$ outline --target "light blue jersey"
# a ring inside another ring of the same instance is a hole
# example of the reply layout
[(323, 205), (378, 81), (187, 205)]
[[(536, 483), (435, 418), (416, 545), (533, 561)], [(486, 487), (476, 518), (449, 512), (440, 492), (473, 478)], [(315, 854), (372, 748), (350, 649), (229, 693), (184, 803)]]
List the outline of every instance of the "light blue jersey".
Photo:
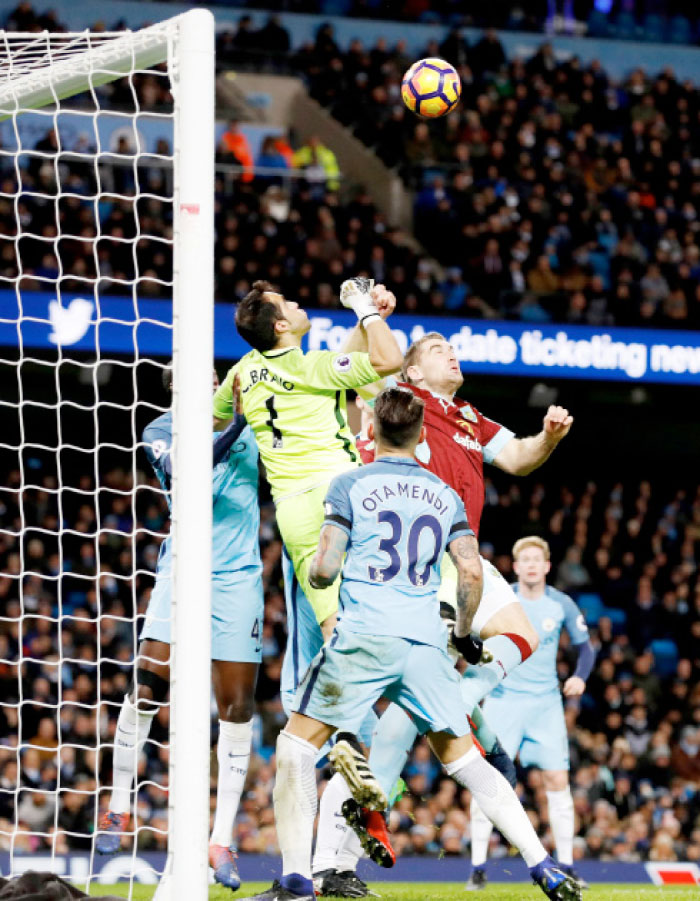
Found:
[(546, 586), (543, 594), (536, 600), (525, 599), (519, 593), (517, 583), (512, 588), (520, 599), (522, 608), (539, 636), (539, 646), (535, 652), (508, 675), (492, 693), (495, 698), (515, 693), (541, 696), (547, 693), (560, 694), (557, 668), (557, 656), (562, 628), (566, 628), (574, 645), (585, 644), (589, 639), (589, 634), (583, 615), (574, 601), (567, 595), (550, 586)]
[(446, 647), (447, 631), (439, 612), (437, 591), (440, 581), (440, 563), (447, 544), (460, 535), (474, 535), (468, 524), (463, 503), (455, 491), (412, 459), (401, 457), (384, 457), (371, 464), (342, 474), (331, 482), (325, 501), (325, 522), (346, 530), (350, 538), (342, 576), (339, 603), (339, 624), (342, 630), (375, 636), (392, 636), (442, 648)]
[[(213, 660), (260, 663), (262, 651), (262, 629), (264, 606), (262, 582), (262, 568), (259, 551), (258, 452), (251, 430), (235, 423), (224, 432), (214, 434), (212, 572), (212, 590), (211, 607), (212, 629), (211, 651)], [(171, 540), (169, 536), (162, 542), (155, 581), (140, 638), (170, 643), (171, 609), (170, 581), (172, 560)], [(166, 413), (147, 426), (143, 434), (146, 453), (164, 490), (170, 492), (172, 471), (172, 415)]]
[[(213, 470), (213, 524), (212, 573), (227, 573), (261, 567), (259, 547), (258, 452), (252, 431), (247, 426)], [(172, 463), (171, 458), (172, 434), (172, 414), (167, 412), (149, 424), (143, 432), (143, 440), (147, 456), (164, 490), (168, 493), (171, 488)], [(169, 573), (171, 566), (171, 541), (169, 536), (162, 543), (157, 572)], [(214, 433), (215, 442), (221, 433)], [(169, 494), (165, 496), (170, 507)]]

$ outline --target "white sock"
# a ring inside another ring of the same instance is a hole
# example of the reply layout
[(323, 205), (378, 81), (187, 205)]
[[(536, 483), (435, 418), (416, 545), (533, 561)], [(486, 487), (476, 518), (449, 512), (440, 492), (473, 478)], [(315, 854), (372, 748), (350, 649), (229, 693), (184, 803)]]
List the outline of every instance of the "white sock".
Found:
[(352, 832), (347, 825), (341, 811), (342, 805), (350, 796), (350, 792), (344, 779), (339, 773), (335, 773), (328, 783), (321, 797), (316, 842), (312, 868), (314, 873), (319, 873), (325, 870), (336, 868), (336, 856), (345, 836), (348, 831)]
[[(467, 708), (467, 712), (470, 716), (473, 709), (481, 701), (516, 667), (523, 661), (522, 652), (518, 643), (507, 635), (496, 635), (486, 640), (483, 645), (493, 654), (493, 661), (488, 664), (468, 667), (461, 681), (461, 694)], [(525, 641), (514, 636), (524, 645)]]
[(130, 812), (130, 795), (132, 784), (138, 768), (138, 756), (142, 746), (148, 737), (155, 712), (138, 712), (127, 695), (125, 697), (118, 718), (114, 742), (113, 761), (113, 789), (109, 806), (110, 811), (121, 814)]
[(473, 867), (482, 867), (488, 858), (488, 853), (489, 843), (493, 827), (491, 822), (481, 809), (475, 799), (472, 798), (470, 811), (471, 815), (471, 858)]
[(547, 855), (528, 817), (513, 790), (502, 775), (483, 758), (476, 747), (472, 747), (469, 752), (457, 760), (444, 766), (446, 772), (460, 785), (469, 789), (484, 813), (507, 839), (513, 845), (520, 851), (529, 868), (544, 860)]
[(233, 827), (249, 765), (253, 725), (252, 720), (245, 723), (232, 723), (219, 720), (219, 738), (217, 748), (218, 772), (215, 819), (210, 840), (212, 844), (228, 847), (232, 844)]
[(336, 857), (335, 867), (338, 872), (355, 872), (357, 867), (358, 861), (365, 855), (359, 839), (354, 831), (349, 827), (344, 836)]
[(547, 791), (550, 827), (551, 827), (555, 842), (558, 862), (566, 866), (571, 866), (573, 862), (573, 843), (575, 826), (574, 803), (569, 786), (565, 790), (555, 791)]
[(310, 743), (283, 730), (278, 737), (276, 749), (277, 774), (273, 796), (278, 840), (283, 860), (283, 875), (295, 873), (307, 879), (311, 879), (311, 859), (314, 821), (317, 805), (317, 791), (315, 775), (315, 764), (317, 749)]

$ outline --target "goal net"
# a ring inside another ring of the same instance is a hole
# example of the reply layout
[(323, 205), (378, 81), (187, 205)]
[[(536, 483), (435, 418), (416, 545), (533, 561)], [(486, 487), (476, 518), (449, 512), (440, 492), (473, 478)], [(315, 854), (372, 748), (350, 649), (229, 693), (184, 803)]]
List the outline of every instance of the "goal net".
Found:
[[(134, 33), (0, 34), (0, 596), (0, 865), (5, 876), (40, 867), (68, 877), (84, 886), (123, 879), (157, 882), (164, 870), (167, 897), (199, 901), (206, 897), (209, 804), (211, 500), (211, 407), (213, 344), (214, 29), (212, 14), (198, 9)], [(136, 745), (129, 821), (118, 856), (105, 861), (95, 853), (96, 829), (110, 801), (116, 718), (136, 672), (139, 634), (152, 588), (160, 543), (169, 531), (172, 537), (171, 692), (147, 740)], [(161, 485), (154, 478), (143, 449), (143, 427), (169, 409), (172, 416), (172, 480)], [(163, 386), (163, 373), (172, 365), (172, 395)]]

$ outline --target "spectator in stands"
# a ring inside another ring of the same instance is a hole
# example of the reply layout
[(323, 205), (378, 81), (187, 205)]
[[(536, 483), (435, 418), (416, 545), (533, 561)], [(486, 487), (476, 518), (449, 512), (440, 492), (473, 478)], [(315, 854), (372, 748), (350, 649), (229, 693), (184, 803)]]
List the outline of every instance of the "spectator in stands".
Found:
[(217, 151), (217, 157), (219, 161), (240, 166), (244, 169), (241, 179), (245, 183), (253, 181), (253, 158), (249, 143), (237, 120), (230, 120), (227, 129), (221, 137)]
[(289, 32), (281, 24), (278, 16), (274, 15), (270, 15), (265, 25), (257, 33), (255, 42), (257, 47), (264, 53), (272, 54), (282, 56), (286, 55), (290, 49), (290, 39)]
[[(266, 136), (263, 141), (256, 162), (256, 167), (267, 169), (271, 169), (286, 170), (290, 168), (288, 158), (278, 149), (277, 138), (274, 136)], [(256, 175), (258, 182), (262, 185), (282, 184), (282, 179), (268, 173)]]
[(304, 144), (293, 154), (293, 161), (295, 168), (304, 170), (307, 181), (311, 184), (324, 186), (328, 191), (337, 191), (340, 186), (339, 178), (340, 172), (335, 153), (329, 148), (325, 146), (317, 135), (311, 135)]

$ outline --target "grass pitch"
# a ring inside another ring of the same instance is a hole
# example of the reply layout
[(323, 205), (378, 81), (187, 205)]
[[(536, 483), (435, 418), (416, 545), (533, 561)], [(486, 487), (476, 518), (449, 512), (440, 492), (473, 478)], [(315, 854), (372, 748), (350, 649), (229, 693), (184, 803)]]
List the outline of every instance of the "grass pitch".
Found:
[[(489, 884), (484, 891), (477, 893), (465, 893), (463, 883), (376, 883), (370, 886), (383, 901), (463, 901), (476, 897), (485, 901), (536, 901), (545, 897), (541, 891), (534, 886), (497, 883)], [(650, 898), (662, 901), (683, 901), (700, 897), (698, 887), (676, 888), (641, 885), (595, 884), (584, 895), (584, 901), (645, 901)], [(209, 897), (210, 901), (234, 901), (245, 898), (270, 887), (269, 883), (247, 883), (236, 894), (220, 887), (211, 887)], [(110, 886), (97, 886), (92, 890), (95, 895), (111, 894), (126, 898), (128, 894), (128, 886), (124, 884)], [(136, 901), (150, 901), (154, 892), (154, 886), (135, 885), (132, 898)]]

